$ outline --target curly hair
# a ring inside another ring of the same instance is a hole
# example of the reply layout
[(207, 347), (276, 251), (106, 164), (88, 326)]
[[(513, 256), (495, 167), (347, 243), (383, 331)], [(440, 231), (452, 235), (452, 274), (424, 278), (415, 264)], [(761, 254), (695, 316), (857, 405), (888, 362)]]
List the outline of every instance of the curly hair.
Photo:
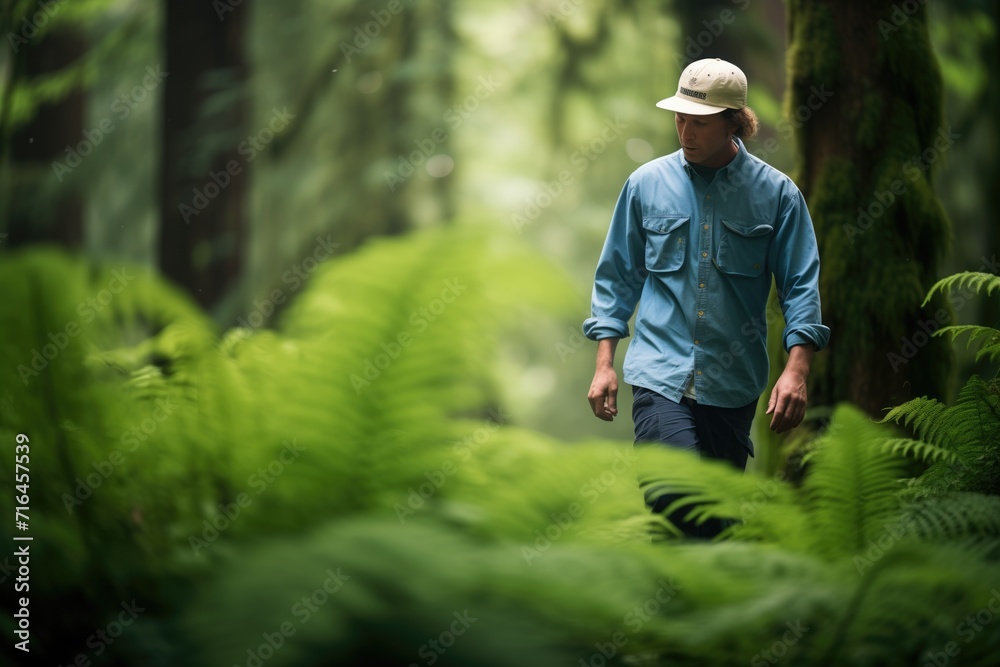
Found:
[(744, 107), (740, 109), (727, 109), (723, 111), (723, 117), (729, 122), (733, 123), (736, 127), (735, 135), (742, 140), (746, 140), (753, 139), (757, 134), (759, 127), (759, 121), (754, 111), (749, 107)]

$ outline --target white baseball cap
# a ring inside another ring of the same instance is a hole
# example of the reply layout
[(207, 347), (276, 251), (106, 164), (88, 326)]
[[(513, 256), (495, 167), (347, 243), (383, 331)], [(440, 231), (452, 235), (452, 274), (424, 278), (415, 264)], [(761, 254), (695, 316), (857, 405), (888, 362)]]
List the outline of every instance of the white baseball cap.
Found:
[(687, 66), (682, 72), (675, 95), (659, 101), (657, 107), (685, 114), (696, 115), (707, 115), (717, 113), (727, 109), (740, 109), (746, 106), (747, 88), (747, 80), (742, 70), (729, 62), (716, 58), (697, 60)]

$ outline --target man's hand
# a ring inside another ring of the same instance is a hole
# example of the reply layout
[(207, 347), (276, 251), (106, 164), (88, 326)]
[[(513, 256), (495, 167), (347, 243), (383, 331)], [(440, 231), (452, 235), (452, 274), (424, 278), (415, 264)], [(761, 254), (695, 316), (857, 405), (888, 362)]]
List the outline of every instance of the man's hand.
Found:
[(614, 357), (617, 344), (619, 339), (612, 338), (598, 340), (596, 369), (593, 381), (588, 394), (588, 399), (595, 416), (606, 421), (612, 421), (617, 414), (617, 402), (618, 382), (617, 375), (614, 369)]
[(797, 345), (791, 348), (788, 361), (784, 370), (773, 388), (765, 414), (772, 414), (770, 429), (781, 434), (799, 425), (804, 417), (807, 401), (806, 383), (815, 348), (811, 345)]
[(616, 373), (613, 367), (597, 368), (592, 384), (588, 393), (588, 399), (595, 416), (606, 421), (611, 421), (618, 414), (617, 403), (618, 382)]

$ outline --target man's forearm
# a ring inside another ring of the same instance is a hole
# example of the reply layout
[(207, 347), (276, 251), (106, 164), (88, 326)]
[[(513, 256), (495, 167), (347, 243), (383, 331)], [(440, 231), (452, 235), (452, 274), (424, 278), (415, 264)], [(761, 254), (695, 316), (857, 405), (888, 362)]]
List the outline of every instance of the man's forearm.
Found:
[(788, 359), (784, 370), (797, 374), (804, 380), (808, 377), (811, 367), (812, 362), (816, 349), (813, 344), (809, 343), (792, 346), (790, 349)]
[(609, 368), (613, 368), (617, 344), (620, 339), (616, 338), (606, 338), (598, 341), (596, 364), (597, 369)]

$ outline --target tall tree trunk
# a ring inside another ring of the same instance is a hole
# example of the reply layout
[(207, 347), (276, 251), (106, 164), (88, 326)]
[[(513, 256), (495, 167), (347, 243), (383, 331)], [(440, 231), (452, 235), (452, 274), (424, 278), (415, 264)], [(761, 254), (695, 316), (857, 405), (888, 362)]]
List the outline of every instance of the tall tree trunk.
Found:
[(681, 29), (680, 45), (675, 60), (679, 71), (692, 62), (706, 58), (720, 58), (745, 68), (744, 56), (748, 46), (747, 42), (734, 39), (726, 33), (732, 33), (731, 26), (744, 20), (738, 7), (730, 0), (704, 0), (698, 3), (682, 2), (674, 2), (672, 12), (678, 21)]
[[(200, 0), (172, 0), (164, 3), (166, 66), (161, 143), (159, 261), (162, 273), (187, 290), (206, 309), (216, 304), (240, 271), (245, 240), (244, 197), (249, 178), (249, 147), (241, 154), (238, 149), (247, 138), (243, 89), (247, 76), (243, 44), (248, 3), (213, 3)], [(215, 95), (212, 106), (204, 103)], [(208, 135), (217, 140), (207, 144)]]
[[(431, 34), (434, 47), (430, 56), (434, 74), (432, 81), (433, 93), (436, 98), (447, 102), (453, 100), (456, 92), (456, 84), (454, 74), (454, 59), (459, 47), (459, 41), (455, 26), (455, 9), (453, 0), (439, 0), (429, 8), (430, 14), (426, 20), (429, 24), (426, 28)], [(453, 219), (456, 209), (454, 197), (454, 177), (453, 172), (447, 176), (434, 178), (431, 186), (439, 213), (439, 219), (446, 223)], [(451, 152), (450, 138), (442, 145), (442, 152)]]
[[(984, 232), (984, 252), (978, 271), (1000, 273), (1000, 224), (995, 223), (986, 225)], [(1000, 109), (1000, 89), (995, 85), (988, 84), (984, 102), (985, 118), (994, 119), (988, 123), (987, 146), (994, 151), (1000, 144), (1000, 133), (995, 122), (995, 115)], [(1000, 188), (996, 187), (1000, 173), (995, 155), (983, 164), (982, 182), (989, 190), (987, 211), (994, 216), (1000, 208)], [(1000, 301), (996, 298), (986, 298), (981, 301), (978, 323), (1000, 329)], [(1000, 47), (994, 38), (987, 47), (984, 60), (988, 63), (988, 71), (995, 73), (1000, 71)], [(997, 3), (992, 3), (990, 14), (995, 30), (1000, 20)], [(977, 365), (977, 371), (984, 374), (988, 372), (989, 365), (983, 362)]]
[[(75, 167), (65, 167), (66, 163), (79, 166), (75, 158), (68, 159), (67, 148), (77, 153), (81, 165), (94, 147), (83, 134), (85, 94), (78, 86), (56, 102), (41, 104), (30, 121), (16, 129), (2, 128), (8, 138), (4, 175), (3, 214), (6, 219), (6, 247), (42, 242), (54, 243), (77, 251), (83, 244), (84, 224), (82, 200), (74, 176)], [(70, 67), (85, 54), (85, 41), (68, 27), (58, 28), (49, 33), (30, 37), (33, 32), (21, 22), (13, 24), (16, 41), (4, 46), (13, 49), (13, 73), (9, 90), (36, 77), (47, 76)], [(26, 16), (47, 15), (37, 1), (27, 12)], [(53, 163), (63, 164), (64, 168), (54, 170)]]
[(789, 0), (789, 84), (785, 111), (798, 136), (799, 185), (808, 201), (816, 229), (822, 261), (821, 282), (824, 321), (833, 329), (829, 350), (819, 355), (812, 376), (811, 403), (821, 405), (850, 400), (874, 415), (913, 396), (945, 396), (951, 356), (949, 342), (928, 335), (952, 315), (943, 296), (921, 308), (924, 295), (935, 280), (950, 239), (950, 225), (931, 185), (931, 172), (956, 139), (942, 125), (941, 76), (927, 33), (925, 3), (858, 0)]

